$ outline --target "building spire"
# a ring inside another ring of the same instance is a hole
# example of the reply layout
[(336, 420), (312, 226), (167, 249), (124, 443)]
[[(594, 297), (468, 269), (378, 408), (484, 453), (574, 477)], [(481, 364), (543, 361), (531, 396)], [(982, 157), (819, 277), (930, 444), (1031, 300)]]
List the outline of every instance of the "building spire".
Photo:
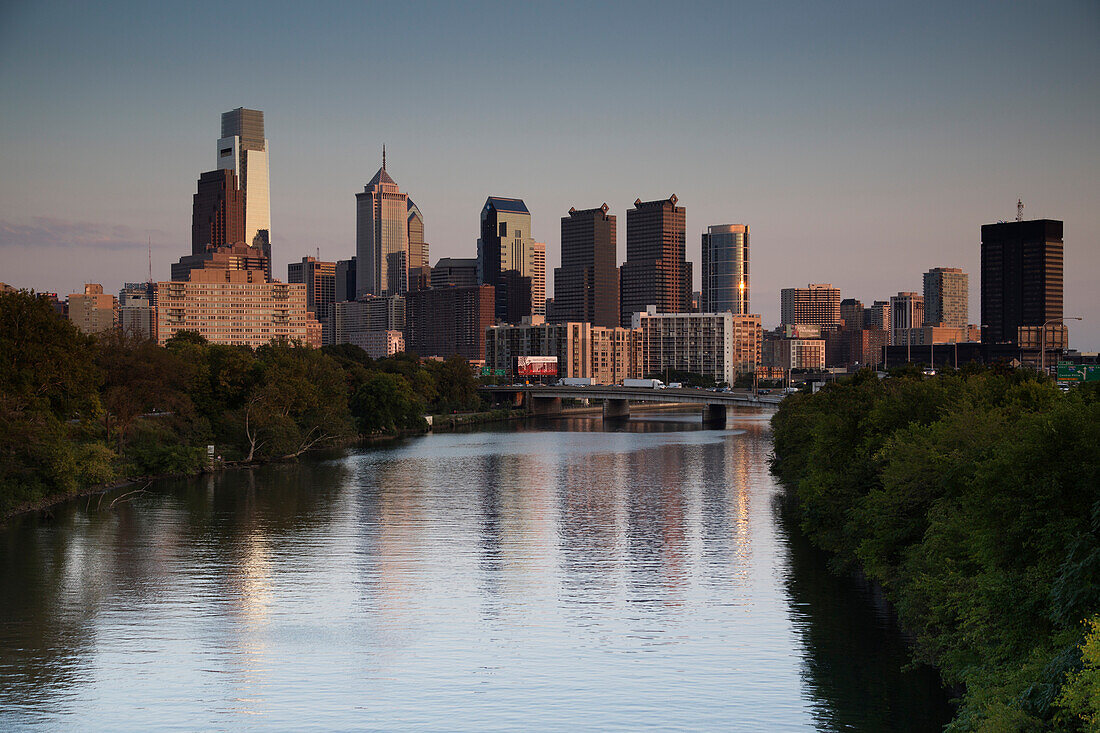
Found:
[(382, 169), (385, 170), (386, 168), (386, 153), (385, 144), (383, 144), (382, 159)]

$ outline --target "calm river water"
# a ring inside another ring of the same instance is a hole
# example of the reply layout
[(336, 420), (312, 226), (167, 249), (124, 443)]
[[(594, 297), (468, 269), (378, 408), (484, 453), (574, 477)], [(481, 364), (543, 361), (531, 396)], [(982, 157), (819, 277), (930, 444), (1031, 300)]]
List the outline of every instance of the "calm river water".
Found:
[(233, 730), (810, 730), (937, 731), (950, 715), (944, 693), (929, 670), (903, 673), (905, 646), (889, 618), (856, 581), (834, 578), (784, 517), (766, 462), (771, 446), (766, 414), (744, 413), (722, 431), (702, 430), (697, 413), (638, 416), (615, 427), (594, 418), (568, 418), (423, 437), (334, 458), (155, 484), (144, 494), (113, 501), (125, 491), (57, 507), (52, 522), (26, 516), (0, 531), (0, 730)]

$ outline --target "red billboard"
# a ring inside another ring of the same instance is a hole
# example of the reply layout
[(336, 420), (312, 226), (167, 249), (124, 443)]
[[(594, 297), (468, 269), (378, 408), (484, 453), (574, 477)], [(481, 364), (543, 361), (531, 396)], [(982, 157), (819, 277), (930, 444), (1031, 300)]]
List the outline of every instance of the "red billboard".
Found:
[(551, 356), (518, 356), (516, 360), (515, 374), (518, 376), (557, 376), (557, 357)]

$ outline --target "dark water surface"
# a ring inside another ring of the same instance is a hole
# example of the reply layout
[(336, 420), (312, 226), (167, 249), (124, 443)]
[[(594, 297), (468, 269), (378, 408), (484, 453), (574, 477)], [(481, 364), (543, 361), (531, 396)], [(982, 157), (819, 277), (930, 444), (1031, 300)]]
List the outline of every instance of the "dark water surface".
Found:
[(110, 503), (123, 492), (57, 507), (52, 522), (26, 516), (0, 531), (0, 730), (276, 729), (281, 730), (808, 730), (937, 731), (951, 714), (933, 672), (901, 672), (907, 654), (892, 621), (859, 583), (829, 576), (822, 559), (782, 516), (767, 460), (771, 445), (766, 414), (744, 413), (724, 431), (702, 430), (696, 414), (639, 416), (615, 427), (589, 417), (531, 422), (466, 433), (432, 435), (336, 458), (155, 484), (144, 494)]

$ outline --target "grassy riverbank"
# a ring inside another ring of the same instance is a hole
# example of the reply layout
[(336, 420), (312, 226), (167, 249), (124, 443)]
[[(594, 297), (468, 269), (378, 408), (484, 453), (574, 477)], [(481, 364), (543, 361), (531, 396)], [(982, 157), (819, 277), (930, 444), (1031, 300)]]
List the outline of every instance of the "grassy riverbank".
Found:
[(140, 476), (189, 475), (208, 467), (207, 446), (213, 445), (216, 465), (293, 459), (312, 450), (347, 444), (359, 438), (424, 431), (426, 412), (475, 411), (484, 408), (470, 365), (457, 356), (440, 363), (406, 354), (374, 361), (360, 348), (348, 345), (320, 349), (274, 344), (257, 349), (212, 345), (195, 334), (181, 333), (164, 347), (114, 331), (87, 337), (54, 312), (48, 300), (25, 292), (0, 294), (0, 517)]
[(938, 666), (946, 683), (966, 689), (952, 731), (1096, 730), (1100, 722), (1100, 450), (1100, 391), (1090, 387), (1063, 394), (1049, 381), (1025, 371), (975, 369), (926, 379), (914, 369), (881, 381), (868, 372), (812, 395), (795, 394), (784, 402), (773, 419), (775, 445), (773, 471), (796, 497), (801, 526), (814, 544), (830, 553), (837, 569), (857, 567), (882, 587), (914, 640), (914, 659)]

